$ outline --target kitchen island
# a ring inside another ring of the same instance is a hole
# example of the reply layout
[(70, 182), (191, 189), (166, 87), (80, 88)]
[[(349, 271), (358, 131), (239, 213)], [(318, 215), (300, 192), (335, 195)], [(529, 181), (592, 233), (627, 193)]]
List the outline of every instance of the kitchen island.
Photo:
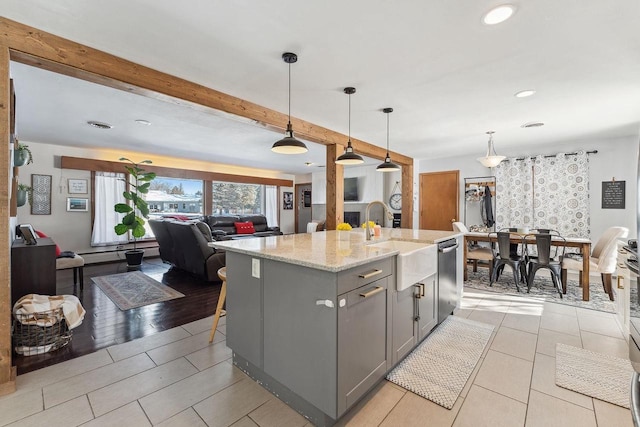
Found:
[[(462, 236), (454, 232), (397, 229), (382, 229), (382, 236), (366, 242), (363, 230), (353, 230), (344, 241), (336, 231), (245, 239), (235, 241), (211, 242), (213, 246), (226, 250), (227, 284), (227, 344), (233, 351), (234, 364), (316, 425), (331, 425), (371, 389), (436, 326), (438, 317), (437, 243), (450, 239), (460, 240)], [(414, 242), (425, 248), (424, 263), (432, 266), (429, 275), (403, 290), (396, 289), (398, 264), (401, 251), (392, 246), (378, 245), (382, 241)], [(462, 261), (461, 250), (458, 250), (456, 270), (461, 279)]]

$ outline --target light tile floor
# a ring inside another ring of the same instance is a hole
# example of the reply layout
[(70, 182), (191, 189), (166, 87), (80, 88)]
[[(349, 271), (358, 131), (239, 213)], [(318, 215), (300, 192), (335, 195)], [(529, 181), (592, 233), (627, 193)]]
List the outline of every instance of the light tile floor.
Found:
[[(301, 427), (310, 425), (305, 419), (231, 365), (231, 351), (225, 345), (226, 319), (222, 317), (213, 346), (208, 344), (208, 332), (213, 320), (209, 317), (192, 323), (17, 377), (17, 393), (0, 398), (0, 425), (23, 426), (226, 426), (243, 427), (256, 426)], [(538, 301), (524, 296), (515, 297), (467, 289), (457, 315), (497, 325), (488, 346), (452, 410), (448, 410), (388, 382), (384, 381), (338, 422), (339, 426), (564, 426), (632, 426), (631, 411), (555, 386), (555, 344), (559, 342), (628, 359), (627, 344), (611, 314)]]

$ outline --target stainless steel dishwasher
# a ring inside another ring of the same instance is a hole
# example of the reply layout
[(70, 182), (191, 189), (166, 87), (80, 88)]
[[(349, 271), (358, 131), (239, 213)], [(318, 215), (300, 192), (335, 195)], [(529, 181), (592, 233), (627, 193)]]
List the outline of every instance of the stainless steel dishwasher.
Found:
[(450, 239), (445, 241), (438, 243), (438, 324), (442, 322), (448, 315), (452, 314), (456, 306), (458, 297), (457, 294), (457, 276), (456, 272), (457, 268), (456, 263), (458, 243), (456, 239)]

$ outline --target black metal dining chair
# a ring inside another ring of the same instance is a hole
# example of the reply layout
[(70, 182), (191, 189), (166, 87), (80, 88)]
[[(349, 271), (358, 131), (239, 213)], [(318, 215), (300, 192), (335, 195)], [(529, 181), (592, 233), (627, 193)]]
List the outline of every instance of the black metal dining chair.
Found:
[[(550, 270), (552, 281), (561, 298), (563, 297), (561, 285), (561, 272), (562, 260), (565, 254), (566, 243), (566, 239), (554, 230), (543, 230), (547, 233), (545, 233), (539, 231), (525, 236), (522, 240), (528, 242), (534, 240), (535, 255), (529, 255), (529, 244), (524, 245), (526, 265), (527, 265), (527, 292), (529, 292), (534, 280), (537, 271), (542, 268)], [(554, 245), (554, 252), (552, 255), (552, 239), (556, 239), (561, 241), (565, 244), (558, 245)]]
[(495, 246), (491, 246), (494, 253), (494, 257), (493, 274), (491, 275), (490, 286), (497, 280), (504, 269), (504, 265), (509, 265), (513, 272), (514, 281), (518, 292), (520, 292), (519, 283), (526, 275), (525, 257), (518, 252), (518, 244), (511, 243), (511, 233), (508, 231), (495, 232), (489, 233), (489, 238), (495, 237), (497, 241), (497, 252)]

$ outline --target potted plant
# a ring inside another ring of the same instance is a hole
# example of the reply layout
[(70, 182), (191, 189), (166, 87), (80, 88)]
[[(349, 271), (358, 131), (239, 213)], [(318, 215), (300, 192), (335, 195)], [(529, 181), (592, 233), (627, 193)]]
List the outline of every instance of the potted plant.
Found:
[(18, 185), (16, 197), (17, 205), (19, 207), (23, 206), (28, 200), (31, 205), (32, 198), (32, 194), (33, 188), (27, 185), (19, 183)]
[(149, 211), (148, 204), (142, 195), (147, 194), (152, 180), (157, 176), (154, 172), (148, 172), (139, 166), (141, 164), (151, 164), (151, 160), (146, 160), (136, 163), (127, 158), (122, 157), (118, 160), (130, 162), (132, 166), (124, 166), (133, 179), (129, 184), (129, 190), (123, 192), (123, 197), (132, 204), (122, 203), (117, 203), (114, 207), (116, 212), (125, 214), (120, 223), (115, 226), (114, 229), (117, 235), (123, 235), (130, 230), (133, 237), (133, 249), (125, 251), (128, 266), (135, 268), (140, 266), (145, 251), (137, 249), (137, 239), (143, 237), (147, 231), (144, 229), (145, 219), (148, 219)]
[(343, 222), (344, 223), (339, 223), (336, 228), (338, 232), (339, 240), (350, 240), (350, 232), (352, 229), (351, 225)]
[(14, 166), (22, 166), (25, 164), (33, 164), (33, 158), (32, 154), (30, 150), (26, 144), (19, 143), (17, 148), (14, 152)]

